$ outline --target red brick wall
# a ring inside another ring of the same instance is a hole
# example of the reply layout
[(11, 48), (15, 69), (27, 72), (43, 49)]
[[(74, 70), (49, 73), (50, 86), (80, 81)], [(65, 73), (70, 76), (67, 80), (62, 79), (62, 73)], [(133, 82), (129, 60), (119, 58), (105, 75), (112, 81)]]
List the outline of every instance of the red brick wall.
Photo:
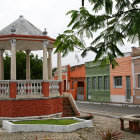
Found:
[(36, 99), (28, 100), (30, 99), (22, 100), (24, 99), (20, 100), (0, 100), (0, 117), (18, 117), (33, 116), (48, 115), (52, 114), (61, 113), (63, 110), (63, 98), (53, 98), (49, 99)]

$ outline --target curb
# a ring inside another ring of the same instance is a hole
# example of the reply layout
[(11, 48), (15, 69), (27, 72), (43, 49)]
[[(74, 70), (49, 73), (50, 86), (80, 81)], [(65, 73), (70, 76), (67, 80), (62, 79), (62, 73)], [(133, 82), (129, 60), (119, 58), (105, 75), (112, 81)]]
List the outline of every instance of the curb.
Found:
[(81, 103), (90, 104), (103, 105), (117, 106), (121, 106), (130, 107), (139, 107), (140, 109), (140, 105), (129, 104), (125, 104), (115, 103), (105, 103), (97, 102), (93, 102), (81, 101), (77, 101), (75, 102)]

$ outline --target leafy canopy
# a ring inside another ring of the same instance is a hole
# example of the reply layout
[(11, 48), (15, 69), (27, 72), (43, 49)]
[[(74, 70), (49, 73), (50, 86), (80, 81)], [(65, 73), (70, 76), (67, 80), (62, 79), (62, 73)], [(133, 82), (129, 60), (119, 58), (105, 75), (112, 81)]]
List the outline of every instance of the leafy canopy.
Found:
[[(63, 53), (63, 57), (64, 56), (70, 52), (74, 52), (74, 48), (79, 48), (82, 52), (81, 54), (83, 58), (84, 57), (86, 56), (88, 51), (93, 51), (96, 55), (94, 62), (95, 62), (100, 59), (102, 65), (111, 64), (112, 64), (113, 69), (117, 63), (115, 60), (119, 54), (119, 56), (123, 56), (123, 53), (119, 50), (118, 45), (125, 45), (124, 40), (126, 40), (131, 43), (135, 43), (135, 42), (140, 40), (140, 5), (140, 0), (89, 0), (89, 3), (93, 6), (92, 11), (93, 12), (89, 12), (86, 8), (82, 6), (79, 10), (72, 10), (67, 13), (67, 15), (71, 15), (71, 19), (68, 25), (70, 29), (65, 31), (57, 37), (55, 44), (57, 47), (55, 52), (59, 51)], [(85, 38), (92, 39), (90, 46), (86, 47), (85, 42)], [(101, 33), (96, 37), (94, 37), (94, 35), (98, 31)], [(82, 0), (82, 5), (84, 5), (84, 0)]]

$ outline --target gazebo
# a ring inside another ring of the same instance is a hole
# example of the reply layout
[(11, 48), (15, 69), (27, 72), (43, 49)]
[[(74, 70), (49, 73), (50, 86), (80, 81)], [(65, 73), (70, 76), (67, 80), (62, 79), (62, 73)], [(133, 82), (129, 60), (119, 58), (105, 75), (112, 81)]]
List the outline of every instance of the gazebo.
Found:
[[(11, 111), (12, 112), (16, 107), (16, 102), (25, 101), (25, 100), (29, 102), (34, 100), (35, 102), (37, 101), (51, 99), (55, 100), (56, 98), (59, 103), (58, 99), (62, 94), (62, 83), (61, 76), (62, 78), (61, 61), (61, 54), (59, 51), (57, 54), (58, 80), (52, 80), (52, 52), (54, 47), (53, 44), (55, 40), (47, 35), (47, 33), (46, 28), (43, 32), (32, 24), (22, 16), (19, 17), (19, 18), (9, 25), (0, 31), (0, 110), (3, 104), (3, 101), (8, 103), (8, 106), (15, 104), (15, 105)], [(36, 51), (39, 50), (43, 50), (43, 79), (41, 80), (31, 80), (30, 69), (30, 52), (32, 51)], [(17, 80), (16, 77), (16, 51), (25, 51), (26, 53), (26, 80)], [(10, 80), (4, 80), (4, 73), (3, 54), (5, 50), (10, 50), (11, 54), (11, 71)], [(3, 116), (15, 116), (16, 113), (11, 115), (5, 115), (0, 112), (0, 117)], [(32, 113), (27, 113), (27, 117), (28, 116), (32, 115)], [(16, 116), (25, 116), (19, 114)], [(41, 115), (39, 114), (33, 114), (36, 115)], [(5, 108), (5, 110), (7, 109), (9, 108)], [(56, 108), (55, 105), (54, 108)]]

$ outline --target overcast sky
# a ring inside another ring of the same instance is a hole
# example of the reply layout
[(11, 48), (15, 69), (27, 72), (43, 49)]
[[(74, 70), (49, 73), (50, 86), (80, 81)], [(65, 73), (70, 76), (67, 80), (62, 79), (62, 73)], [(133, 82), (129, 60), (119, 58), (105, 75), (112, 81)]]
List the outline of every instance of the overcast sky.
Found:
[[(66, 28), (70, 20), (70, 17), (65, 15), (67, 12), (74, 9), (78, 9), (81, 5), (81, 0), (2, 0), (0, 6), (0, 30), (15, 20), (21, 15), (30, 22), (43, 31), (45, 27), (46, 28), (49, 36), (53, 37), (51, 38), (56, 38), (59, 33), (63, 33), (63, 32)], [(90, 53), (87, 57), (83, 59), (80, 57), (80, 53), (77, 51), (74, 53), (70, 54), (66, 57), (62, 59), (62, 65), (66, 65), (68, 64), (75, 65), (89, 61), (93, 60), (94, 56), (94, 54)], [(124, 46), (120, 49), (124, 52), (126, 52), (131, 51), (130, 46), (132, 46), (128, 44), (127, 46)], [(56, 55), (53, 55), (53, 67), (57, 66), (56, 65)], [(89, 1), (86, 1), (85, 5), (89, 10), (91, 7), (88, 2)], [(79, 57), (79, 63), (75, 58), (76, 53)], [(41, 57), (42, 57), (42, 51), (41, 53), (40, 51), (36, 53)], [(89, 41), (87, 41), (88, 45)]]

